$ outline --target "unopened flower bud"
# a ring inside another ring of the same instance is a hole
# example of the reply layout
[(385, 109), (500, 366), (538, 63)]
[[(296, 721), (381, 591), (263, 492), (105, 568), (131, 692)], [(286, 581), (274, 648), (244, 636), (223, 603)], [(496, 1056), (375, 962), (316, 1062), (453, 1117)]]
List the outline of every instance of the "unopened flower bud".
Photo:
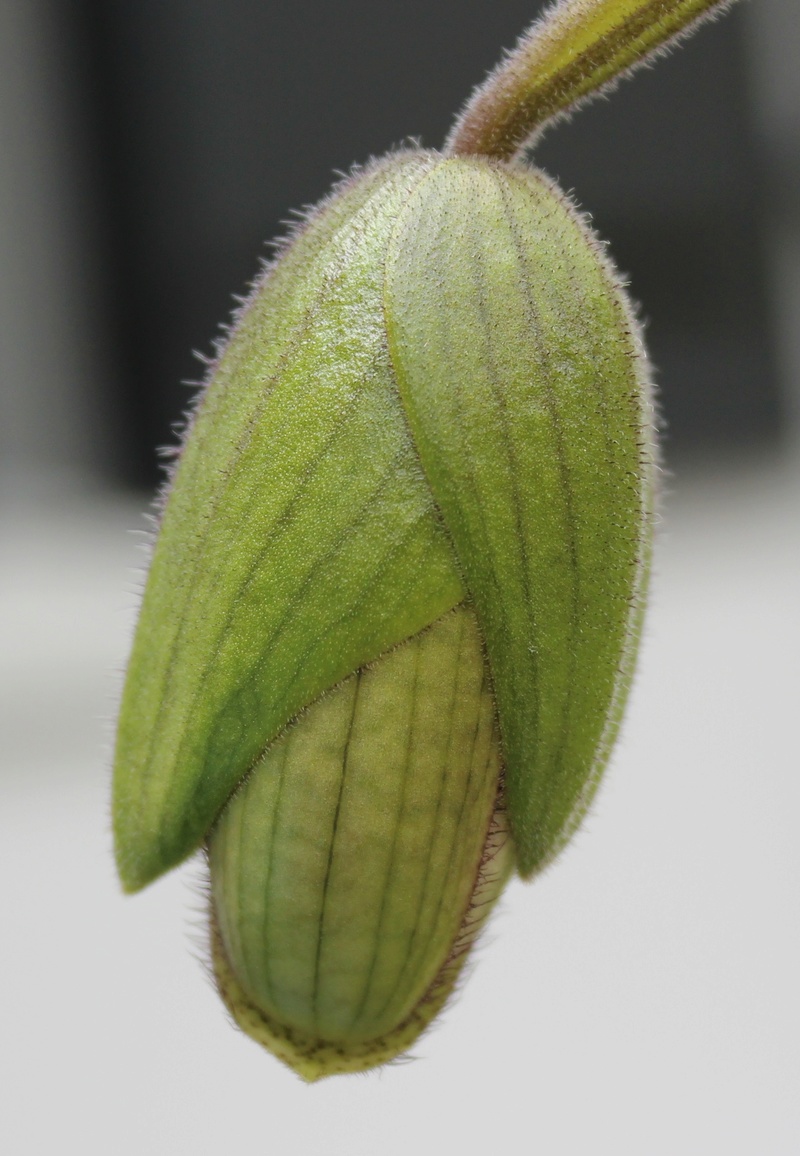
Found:
[[(456, 142), (448, 155), (416, 149), (397, 153), (346, 180), (307, 220), (255, 288), (235, 323), (194, 415), (164, 508), (130, 663), (119, 724), (114, 805), (118, 867), (126, 889), (137, 890), (206, 844), (210, 869), (213, 965), (221, 993), (241, 1027), (307, 1078), (372, 1067), (408, 1049), (448, 997), (466, 953), (513, 868), (529, 878), (556, 855), (586, 810), (612, 745), (629, 684), (647, 579), (653, 461), (650, 390), (639, 333), (620, 281), (583, 218), (548, 177), (507, 155), (523, 131), (515, 120), (499, 156), (471, 155)], [(463, 139), (492, 137), (466, 116)]]

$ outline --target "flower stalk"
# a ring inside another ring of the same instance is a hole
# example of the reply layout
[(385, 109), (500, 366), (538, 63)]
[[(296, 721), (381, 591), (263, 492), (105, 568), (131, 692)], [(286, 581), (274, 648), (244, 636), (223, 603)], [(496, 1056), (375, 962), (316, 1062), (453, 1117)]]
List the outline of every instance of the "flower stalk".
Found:
[(521, 38), (517, 45), (474, 93), (457, 120), (444, 148), (450, 155), (480, 155), (509, 160), (521, 153), (555, 120), (570, 113), (578, 105), (600, 93), (684, 35), (689, 34), (697, 23), (720, 14), (732, 0), (561, 0), (543, 14)]

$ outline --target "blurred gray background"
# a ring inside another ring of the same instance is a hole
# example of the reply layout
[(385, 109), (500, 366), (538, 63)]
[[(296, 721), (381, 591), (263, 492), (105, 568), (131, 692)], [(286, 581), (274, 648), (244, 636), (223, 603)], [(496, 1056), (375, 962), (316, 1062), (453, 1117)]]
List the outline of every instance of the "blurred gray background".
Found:
[[(534, 0), (373, 3), (350, 0), (344, 6), (301, 0), (290, 5), (239, 0), (76, 0), (72, 3), (4, 0), (0, 121), (3, 142), (2, 227), (2, 468), (70, 470), (112, 485), (152, 488), (159, 476), (157, 449), (167, 445), (202, 369), (194, 354), (206, 352), (291, 210), (320, 199), (334, 172), (415, 136), (435, 148), (445, 135), (455, 108), (537, 9)], [(798, 208), (798, 80), (795, 6), (785, 0), (759, 0), (740, 7), (654, 68), (546, 136), (535, 157), (590, 211), (640, 302), (661, 387), (669, 460), (714, 451), (746, 452), (780, 445), (796, 423), (792, 256)]]
[(124, 902), (112, 874), (107, 795), (114, 711), (142, 577), (142, 517), (159, 478), (159, 448), (169, 445), (213, 339), (291, 211), (324, 195), (333, 173), (414, 136), (437, 147), (462, 100), (540, 7), (534, 0), (274, 3), (257, 0), (0, 0), (0, 905), (5, 917), (0, 963), (0, 1147), (11, 1153), (208, 1153), (220, 1150), (351, 1153), (478, 1152), (509, 1143), (549, 1154), (797, 1153), (800, 1149), (800, 975), (797, 709), (800, 676), (800, 10), (796, 0), (752, 0), (545, 138), (535, 157), (591, 214), (640, 302), (661, 389), (667, 463), (651, 612), (627, 724), (593, 814), (563, 859), (532, 888), (512, 885), (459, 1002), (416, 1050), (424, 1059), (374, 1076), (307, 1089), (230, 1029), (191, 953), (201, 938), (195, 866)]

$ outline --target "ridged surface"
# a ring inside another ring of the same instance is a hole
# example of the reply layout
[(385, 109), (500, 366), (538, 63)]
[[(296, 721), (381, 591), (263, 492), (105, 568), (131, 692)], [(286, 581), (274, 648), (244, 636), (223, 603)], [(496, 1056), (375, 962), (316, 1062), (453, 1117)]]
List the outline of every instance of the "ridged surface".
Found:
[(425, 473), (456, 549), (484, 636), (498, 708), (506, 771), (508, 806), (520, 870), (528, 875), (553, 857), (582, 815), (605, 760), (629, 682), (649, 534), (649, 411), (642, 359), (624, 298), (583, 223), (561, 195), (537, 172), (475, 160), (452, 159), (426, 174), (402, 209), (387, 259), (386, 312), (390, 349), (401, 395)]
[[(427, 1021), (418, 1009), (455, 949), (475, 888), (498, 795), (500, 760), (491, 695), (474, 612), (460, 607), (321, 698), (273, 745), (226, 808), (211, 836), (209, 850), (213, 903), (223, 954), (247, 1002), (270, 1022), (304, 1040), (307, 1051), (320, 1040), (364, 1057), (400, 1026), (416, 1015), (415, 1036)], [(495, 885), (480, 897), (461, 947), (465, 950), (506, 875), (508, 850), (499, 855), (501, 840), (491, 847)]]

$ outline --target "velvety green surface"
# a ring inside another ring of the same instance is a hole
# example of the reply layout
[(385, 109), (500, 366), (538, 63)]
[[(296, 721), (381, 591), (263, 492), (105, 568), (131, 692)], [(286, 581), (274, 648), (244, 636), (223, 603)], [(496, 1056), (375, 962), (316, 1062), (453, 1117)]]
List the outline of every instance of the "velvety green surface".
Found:
[(329, 688), (440, 617), (469, 594), (475, 602), (499, 716), (511, 824), (521, 871), (528, 875), (554, 855), (582, 815), (605, 760), (627, 688), (647, 552), (649, 468), (647, 394), (634, 328), (621, 291), (578, 215), (536, 171), (481, 160), (404, 153), (356, 180), (315, 217), (251, 301), (213, 378), (177, 471), (148, 581), (121, 712), (115, 780), (115, 830), (121, 877), (134, 890), (187, 855), (200, 843), (228, 797), (288, 722)]
[(114, 783), (114, 822), (119, 871), (126, 888), (138, 889), (198, 847), (229, 794), (288, 720), (330, 686), (431, 622), (464, 596), (449, 544), (437, 521), (401, 409), (386, 349), (382, 299), (383, 261), (388, 234), (410, 187), (436, 160), (427, 154), (404, 154), (361, 178), (316, 216), (250, 302), (205, 396), (177, 471), (153, 558), (128, 671), (119, 724)]
[(318, 701), (273, 745), (226, 808), (209, 841), (212, 894), (225, 953), (239, 982), (253, 1003), (276, 1022), (314, 1038), (349, 1043), (377, 1040), (405, 1021), (427, 993), (449, 955), (473, 893), (497, 793), (500, 767), (493, 704), (473, 610), (460, 607)]
[(535, 171), (453, 158), (423, 177), (400, 214), (387, 261), (386, 313), (390, 347), (402, 397), (425, 472), (454, 544), (484, 634), (499, 712), (511, 823), (520, 870), (529, 875), (557, 852), (581, 814), (604, 762), (625, 691), (643, 574), (647, 457), (642, 376), (624, 300), (574, 211)]

